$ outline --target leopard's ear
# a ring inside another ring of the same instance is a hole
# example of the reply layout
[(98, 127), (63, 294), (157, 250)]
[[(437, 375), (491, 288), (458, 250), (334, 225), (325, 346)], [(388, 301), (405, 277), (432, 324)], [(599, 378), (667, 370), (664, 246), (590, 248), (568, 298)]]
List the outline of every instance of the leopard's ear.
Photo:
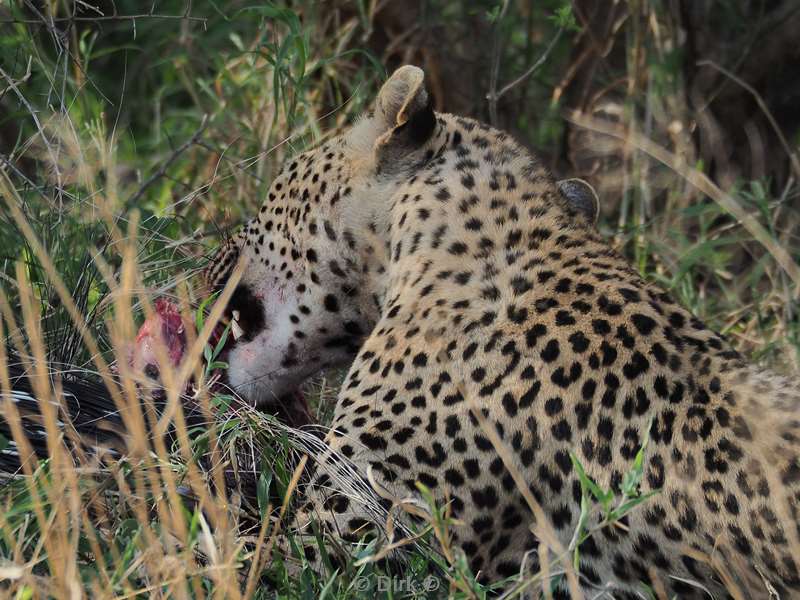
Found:
[(375, 142), (375, 149), (386, 158), (408, 152), (423, 145), (432, 135), (436, 126), (436, 117), (433, 110), (431, 98), (424, 85), (424, 72), (416, 66), (407, 65), (397, 69), (381, 88), (376, 101), (375, 116), (379, 121), (383, 132)]
[(597, 223), (600, 209), (599, 198), (595, 190), (589, 183), (582, 179), (576, 178), (562, 180), (557, 182), (558, 189), (570, 207), (583, 216), (593, 225)]

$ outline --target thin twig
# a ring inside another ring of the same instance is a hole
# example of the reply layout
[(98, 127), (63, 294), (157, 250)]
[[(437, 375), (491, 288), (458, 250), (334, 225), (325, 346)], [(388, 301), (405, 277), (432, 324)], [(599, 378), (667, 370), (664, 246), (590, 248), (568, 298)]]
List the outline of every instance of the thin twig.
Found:
[[(31, 72), (32, 56), (29, 55), (25, 74), (21, 78), (17, 80), (12, 80), (13, 85), (15, 86), (25, 82), (30, 78)], [(12, 85), (11, 83), (5, 88), (0, 91), (0, 100), (4, 96), (6, 92), (12, 89)]]
[(752, 95), (761, 110), (769, 122), (784, 149), (787, 154), (797, 178), (800, 179), (800, 161), (797, 156), (792, 150), (782, 131), (759, 93), (749, 84), (733, 73), (711, 60), (702, 60), (695, 63), (699, 67), (706, 66), (710, 67), (729, 78)]
[[(567, 553), (553, 527), (552, 522), (534, 496), (525, 477), (517, 466), (507, 445), (500, 437), (494, 427), (490, 425), (474, 399), (461, 384), (459, 388), (460, 393), (467, 401), (471, 412), (486, 436), (494, 447), (508, 473), (516, 484), (517, 490), (522, 496), (534, 518), (529, 530), (542, 542), (540, 548), (546, 552), (551, 551), (559, 557), (565, 572), (572, 598), (583, 598), (578, 581), (578, 577)], [(548, 565), (548, 560), (543, 560), (539, 562), (543, 567)], [(548, 573), (544, 573), (545, 579), (549, 579)]]
[(505, 86), (495, 95), (495, 100), (499, 100), (504, 95), (513, 88), (521, 83), (542, 66), (549, 56), (564, 31), (563, 27), (558, 29), (556, 33), (548, 45), (543, 53), (532, 66), (516, 79)]
[(130, 204), (135, 204), (149, 187), (159, 179), (164, 176), (171, 165), (178, 157), (190, 147), (195, 144), (198, 139), (203, 133), (207, 127), (209, 119), (207, 114), (204, 115), (199, 129), (194, 133), (190, 139), (185, 142), (174, 151), (167, 160), (163, 162), (160, 168), (144, 182), (140, 188), (129, 200)]
[(565, 119), (580, 127), (622, 140), (657, 160), (677, 173), (698, 190), (713, 200), (738, 220), (754, 239), (764, 246), (795, 284), (795, 298), (800, 297), (800, 268), (789, 252), (774, 239), (759, 221), (740, 204), (737, 200), (717, 186), (708, 176), (697, 169), (683, 163), (679, 157), (665, 148), (638, 134), (625, 127), (595, 118), (580, 111), (566, 111)]
[(74, 7), (76, 13), (78, 5), (80, 5), (88, 9), (88, 10), (96, 12), (99, 16), (104, 16), (103, 12), (99, 8), (88, 3), (82, 0), (75, 0)]
[(15, 175), (19, 177), (30, 187), (38, 192), (45, 200), (49, 199), (45, 192), (44, 188), (41, 187), (32, 180), (22, 171), (8, 158), (0, 153), (0, 161), (8, 168), (13, 171)]
[[(64, 33), (55, 29), (52, 15), (45, 16), (29, 0), (25, 0), (25, 6), (39, 18), (34, 23), (43, 25), (47, 28), (52, 38), (54, 46), (58, 48), (58, 52), (57, 61), (60, 61), (62, 53), (66, 55), (85, 79), (89, 82), (100, 97), (111, 105), (113, 104), (96, 84), (84, 69), (79, 58), (72, 54), (62, 38)], [(62, 112), (64, 112), (64, 101), (67, 77), (67, 65), (65, 60), (64, 65), (64, 76), (62, 80), (62, 87), (60, 99)], [(52, 85), (51, 89), (48, 93), (48, 105), (49, 103), (49, 95), (52, 91)]]
[[(67, 17), (51, 18), (47, 19), (52, 23), (73, 22), (125, 21), (132, 21), (148, 19), (178, 20), (195, 21), (207, 24), (207, 18), (187, 15), (175, 15), (151, 13), (145, 13), (133, 15), (112, 15), (92, 17)], [(1, 19), (0, 24), (18, 24), (41, 25), (48, 26), (49, 23), (34, 19)]]
[(260, 183), (264, 183), (265, 180), (249, 170), (241, 166), (241, 160), (239, 159), (229, 157), (224, 155), (224, 153), (230, 145), (222, 150), (202, 140), (198, 140), (195, 144), (213, 153), (220, 154), (221, 160), (232, 164), (236, 169), (241, 171), (246, 175), (254, 179)]
[(62, 180), (61, 173), (59, 169), (55, 151), (53, 149), (46, 135), (43, 127), (37, 115), (37, 111), (33, 108), (29, 102), (19, 89), (16, 81), (11, 78), (1, 67), (0, 69), (0, 76), (7, 81), (9, 87), (15, 94), (31, 116), (46, 148), (52, 162), (57, 178), (58, 187), (62, 188)]
[[(490, 122), (493, 126), (497, 126), (497, 105), (500, 98), (518, 85), (523, 82), (535, 72), (545, 63), (564, 31), (564, 27), (559, 27), (556, 33), (548, 44), (541, 56), (522, 74), (514, 80), (497, 91), (497, 87), (499, 75), (499, 64), (500, 60), (499, 43), (499, 33), (495, 39), (495, 46), (493, 52), (493, 57), (492, 70), (490, 78), (490, 89), (486, 96), (489, 103), (489, 110)], [(507, 1), (504, 5), (499, 17), (497, 26), (499, 32), (499, 22), (505, 14), (508, 3)]]
[(494, 126), (497, 124), (497, 89), (499, 74), (501, 54), (500, 47), (500, 33), (501, 25), (507, 11), (509, 4), (509, 0), (505, 0), (495, 22), (495, 29), (493, 41), (492, 58), (490, 77), (490, 88), (486, 98), (489, 100), (489, 112), (490, 124)]

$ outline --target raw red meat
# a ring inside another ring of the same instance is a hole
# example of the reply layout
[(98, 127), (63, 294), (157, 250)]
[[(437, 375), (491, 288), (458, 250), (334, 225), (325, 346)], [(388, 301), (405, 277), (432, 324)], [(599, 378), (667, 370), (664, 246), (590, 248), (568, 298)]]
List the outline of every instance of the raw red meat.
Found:
[[(143, 374), (151, 380), (158, 380), (161, 370), (158, 360), (157, 345), (162, 343), (166, 355), (172, 367), (179, 367), (187, 348), (189, 330), (194, 332), (194, 324), (189, 320), (184, 318), (177, 304), (164, 298), (159, 298), (154, 303), (154, 313), (143, 324), (139, 330), (131, 357), (130, 363), (135, 372)], [(275, 401), (274, 405), (262, 406), (265, 411), (274, 413), (287, 424), (297, 427), (315, 422), (311, 411), (303, 394), (298, 392)], [(212, 337), (211, 344), (216, 344), (224, 327), (220, 324)], [(230, 335), (227, 344), (235, 343)]]

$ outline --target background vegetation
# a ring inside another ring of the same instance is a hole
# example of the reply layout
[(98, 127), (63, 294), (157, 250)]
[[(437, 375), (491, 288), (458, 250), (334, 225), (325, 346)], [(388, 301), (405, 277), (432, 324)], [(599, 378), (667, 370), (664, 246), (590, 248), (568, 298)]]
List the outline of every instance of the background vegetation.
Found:
[[(423, 66), (438, 109), (477, 117), (506, 129), (541, 155), (558, 176), (581, 176), (596, 186), (602, 201), (600, 228), (646, 277), (659, 282), (756, 360), (783, 372), (800, 372), (798, 204), (800, 105), (800, 6), (793, 0), (488, 1), (392, 0), (254, 2), (250, 1), (0, 0), (0, 338), (0, 389), (7, 387), (6, 362), (15, 361), (51, 372), (68, 370), (108, 377), (108, 364), (124, 363), (129, 341), (155, 296), (171, 295), (197, 307), (190, 280), (219, 240), (258, 208), (274, 173), (283, 160), (347, 123), (367, 106), (387, 71), (407, 62)], [(29, 479), (4, 485), (0, 514), (0, 593), (15, 597), (218, 597), (261, 596), (363, 598), (448, 595), (480, 598), (486, 593), (457, 552), (416, 551), (410, 572), (421, 582), (430, 572), (442, 583), (433, 590), (378, 592), (380, 568), (357, 557), (344, 570), (288, 576), (283, 560), (269, 561), (281, 518), (264, 519), (265, 527), (247, 530), (244, 515), (268, 516), (293, 490), (286, 431), (271, 420), (243, 409), (199, 435), (178, 434), (174, 447), (135, 444), (129, 461), (112, 469), (92, 462), (89, 475), (55, 456)], [(252, 506), (236, 505), (235, 490), (205, 481), (193, 468), (197, 456), (210, 452), (212, 465), (225, 465), (244, 442), (256, 456)], [(335, 393), (335, 373), (312, 384), (323, 423)], [(428, 537), (442, 534), (448, 517), (434, 514)], [(119, 402), (134, 405), (135, 388), (121, 386)], [(202, 397), (210, 421), (215, 399)]]

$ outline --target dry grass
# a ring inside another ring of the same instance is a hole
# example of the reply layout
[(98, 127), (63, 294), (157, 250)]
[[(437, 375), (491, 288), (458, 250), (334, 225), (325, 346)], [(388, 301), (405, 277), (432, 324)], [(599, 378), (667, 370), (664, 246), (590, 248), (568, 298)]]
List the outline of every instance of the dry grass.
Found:
[[(286, 547), (292, 500), (298, 483), (297, 455), (318, 451), (316, 436), (292, 429), (210, 390), (209, 373), (200, 359), (233, 281), (205, 316), (183, 368), (162, 370), (168, 393), (163, 407), (143, 401), (136, 375), (127, 367), (131, 341), (156, 296), (170, 296), (192, 320), (201, 299), (191, 283), (209, 250), (230, 227), (254, 212), (282, 160), (349, 120), (366, 105), (381, 74), (374, 62), (352, 49), (368, 42), (379, 25), (390, 34), (382, 56), (423, 57), (440, 97), (448, 91), (445, 71), (421, 44), (426, 22), (395, 31), (380, 24), (382, 3), (360, 2), (324, 11), (311, 1), (294, 5), (304, 20), (280, 4), (198, 15), (171, 1), (148, 17), (130, 3), (119, 2), (122, 18), (101, 21), (108, 30), (90, 27), (91, 2), (48, 3), (49, 16), (22, 2), (0, 6), (3, 57), (0, 61), (0, 110), (14, 110), (0, 124), (17, 123), (11, 137), (0, 129), (0, 340), (1, 410), (21, 457), (31, 453), (11, 391), (10, 366), (23, 365), (42, 408), (46, 462), (23, 461), (22, 477), (0, 483), (0, 598), (287, 597), (372, 598), (386, 573), (376, 561), (388, 551), (365, 541), (343, 568), (313, 572), (298, 553), (285, 558), (273, 550)], [(576, 32), (564, 20), (538, 27), (534, 9), (505, 2), (487, 23), (493, 29), (493, 74), (480, 94), (495, 92), (487, 113), (541, 146), (557, 169), (574, 169), (597, 184), (604, 204), (601, 228), (648, 279), (656, 280), (753, 358), (786, 373), (800, 373), (797, 146), (753, 88), (749, 89), (779, 136), (788, 175), (782, 180), (766, 177), (767, 167), (744, 174), (720, 159), (726, 155), (711, 112), (690, 98), (672, 59), (682, 33), (660, 2), (620, 4), (603, 45), (588, 44), (586, 23)], [(393, 498), (396, 507), (427, 519), (408, 551), (408, 576), (420, 581), (434, 572), (439, 596), (483, 599), (487, 592), (447, 533), (455, 524), (446, 509)], [(110, 453), (69, 450), (75, 433), (59, 403), (61, 381), (75, 370), (106, 385), (112, 415), (124, 430), (124, 460), (112, 460)], [(542, 544), (541, 572), (514, 581), (507, 596), (537, 588), (548, 598), (551, 581), (564, 578), (578, 598), (573, 550)], [(617, 42), (629, 60), (598, 78), (581, 111), (560, 113), (559, 105), (595, 54), (609, 55)], [(332, 373), (309, 384), (322, 423), (329, 417), (341, 375)], [(52, 28), (75, 11), (74, 26), (62, 37)], [(196, 391), (188, 403), (181, 393), (191, 377)], [(442, 15), (452, 8), (467, 10), (457, 3), (443, 3)], [(514, 111), (514, 102), (530, 103), (524, 111)], [(717, 156), (713, 171), (702, 158)], [(657, 587), (651, 597), (667, 597)]]

